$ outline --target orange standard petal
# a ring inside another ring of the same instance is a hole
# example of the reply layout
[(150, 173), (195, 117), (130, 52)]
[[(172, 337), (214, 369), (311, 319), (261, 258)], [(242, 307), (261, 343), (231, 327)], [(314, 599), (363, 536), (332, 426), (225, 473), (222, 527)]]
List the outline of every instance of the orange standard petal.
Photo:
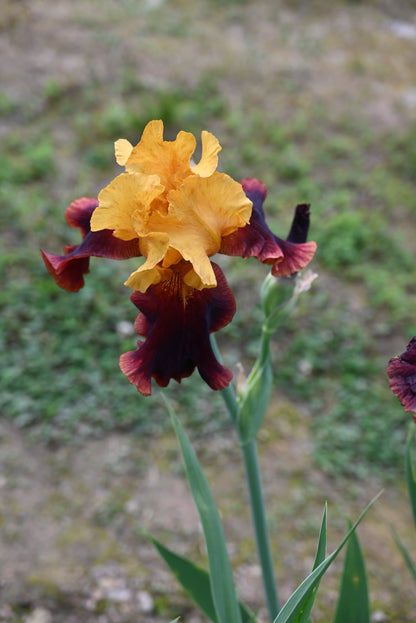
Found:
[(137, 145), (130, 150), (131, 144), (123, 139), (116, 142), (116, 157), (119, 164), (126, 165), (126, 172), (138, 172), (148, 175), (156, 173), (167, 191), (180, 185), (185, 178), (192, 174), (190, 162), (196, 146), (196, 140), (192, 133), (181, 131), (174, 141), (164, 141), (163, 136), (163, 123), (160, 119), (148, 123), (143, 132), (141, 139)]
[(162, 232), (152, 232), (140, 238), (140, 253), (147, 258), (144, 264), (131, 274), (125, 284), (133, 289), (144, 293), (150, 285), (159, 283), (165, 274), (166, 269), (157, 266), (166, 256), (169, 244), (169, 238), (167, 234)]
[(217, 172), (218, 154), (221, 148), (217, 139), (210, 132), (202, 131), (202, 154), (200, 162), (192, 168), (190, 162), (196, 143), (194, 136), (186, 132), (180, 132), (174, 141), (164, 141), (163, 136), (163, 122), (155, 120), (147, 124), (140, 141), (135, 147), (123, 138), (116, 142), (116, 161), (126, 167), (126, 172), (115, 178), (99, 195), (99, 205), (94, 212), (91, 221), (91, 231), (110, 230), (114, 236), (126, 241), (138, 239), (141, 254), (146, 257), (145, 263), (130, 276), (125, 285), (144, 293), (149, 286), (160, 282), (161, 272), (183, 260), (189, 263), (189, 270), (182, 275), (183, 284), (196, 289), (212, 288), (218, 284), (209, 258), (220, 250), (223, 238), (244, 227), (249, 223), (252, 210), (252, 202), (241, 185), (226, 174)]
[(151, 203), (161, 195), (164, 189), (157, 175), (150, 175), (146, 176), (135, 173), (123, 173), (117, 177), (106, 187), (98, 195), (99, 204), (91, 217), (91, 231), (97, 231), (108, 229), (113, 231), (114, 236), (123, 240), (132, 240), (139, 237), (137, 231), (137, 221), (140, 221), (144, 230), (151, 211)]
[(129, 141), (125, 139), (120, 139), (115, 142), (115, 153), (116, 161), (120, 166), (125, 166), (130, 156), (133, 149), (133, 145)]
[(211, 133), (203, 130), (201, 134), (202, 146), (202, 153), (200, 161), (197, 165), (192, 166), (192, 172), (202, 177), (208, 177), (216, 171), (218, 164), (218, 152), (222, 149), (217, 138)]
[[(244, 226), (249, 222), (252, 208), (252, 202), (245, 194), (241, 185), (225, 174), (216, 172), (209, 177), (201, 178), (196, 176), (188, 177), (180, 188), (169, 193), (169, 212), (165, 230), (169, 233), (170, 245), (180, 253), (183, 258), (191, 263), (196, 274), (200, 279), (199, 288), (216, 286), (215, 276), (208, 258), (219, 251), (222, 238)], [(196, 283), (194, 275), (191, 283)]]

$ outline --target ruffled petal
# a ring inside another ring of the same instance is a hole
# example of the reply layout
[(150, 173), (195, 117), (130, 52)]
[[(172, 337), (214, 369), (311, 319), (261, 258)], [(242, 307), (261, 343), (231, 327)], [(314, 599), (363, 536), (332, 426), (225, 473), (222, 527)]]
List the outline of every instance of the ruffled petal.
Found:
[(283, 277), (291, 275), (299, 271), (309, 264), (313, 258), (317, 247), (316, 243), (313, 241), (302, 243), (293, 243), (278, 239), (281, 248), (283, 252), (283, 260), (273, 263), (272, 274), (276, 277)]
[(131, 240), (146, 232), (146, 227), (151, 210), (151, 204), (164, 190), (157, 175), (143, 175), (136, 173), (124, 173), (111, 180), (113, 181), (98, 194), (99, 204), (91, 217), (91, 230), (96, 231), (108, 229), (113, 231), (114, 236), (123, 240)]
[(199, 276), (204, 287), (215, 287), (215, 280), (208, 257), (219, 251), (221, 244), (221, 239), (237, 229), (243, 227), (249, 222), (252, 206), (251, 202), (245, 194), (240, 184), (236, 182), (226, 174), (214, 172), (209, 178), (201, 178), (197, 176), (189, 176), (179, 189), (171, 191), (168, 195), (169, 203), (169, 217), (164, 225), (165, 229), (169, 233), (170, 245), (180, 253), (183, 258), (191, 262), (195, 271)]
[(224, 238), (222, 242), (220, 252), (232, 256), (238, 255), (244, 258), (255, 256), (262, 262), (268, 264), (273, 264), (272, 274), (279, 277), (286, 276), (298, 271), (309, 263), (313, 257), (316, 249), (316, 243), (297, 240), (301, 234), (306, 237), (309, 225), (309, 212), (305, 209), (305, 205), (298, 207), (295, 212), (294, 224), (292, 224), (291, 234), (296, 237), (285, 241), (273, 234), (267, 225), (263, 209), (263, 203), (267, 194), (266, 186), (258, 180), (253, 178), (242, 180), (241, 184), (247, 196), (253, 203), (253, 209), (249, 224)]
[(65, 210), (65, 218), (68, 224), (72, 227), (77, 227), (81, 230), (83, 239), (90, 230), (90, 224), (91, 216), (98, 204), (99, 203), (97, 198), (87, 197), (83, 197), (73, 201)]
[(42, 256), (47, 269), (59, 287), (64, 289), (69, 292), (78, 292), (84, 285), (84, 280), (83, 275), (89, 273), (89, 257), (81, 257), (77, 258), (68, 256), (62, 256), (49, 253), (41, 250)]
[[(192, 133), (180, 131), (174, 141), (163, 141), (163, 121), (155, 120), (148, 123), (144, 130), (140, 142), (132, 150), (126, 162), (126, 172), (140, 172), (147, 175), (157, 173), (163, 186), (168, 190), (178, 186), (188, 176), (192, 174), (190, 164), (191, 158), (196, 146), (196, 140)], [(123, 160), (126, 150), (124, 144), (122, 155)]]
[(217, 361), (211, 347), (209, 335), (227, 325), (233, 318), (235, 311), (235, 303), (233, 295), (220, 268), (213, 263), (217, 284), (215, 288), (198, 291), (189, 289), (185, 291), (180, 275), (171, 270), (171, 277), (149, 288), (145, 294), (134, 292), (131, 299), (141, 312), (137, 318), (135, 325), (136, 332), (146, 338), (145, 342), (139, 341), (137, 349), (123, 354), (120, 358), (120, 367), (131, 383), (137, 386), (138, 391), (145, 395), (150, 395), (152, 376), (161, 387), (165, 387), (173, 377), (178, 383), (183, 378), (190, 376), (196, 367), (204, 380), (213, 390), (221, 390), (231, 382), (232, 373)]
[(132, 273), (124, 284), (134, 290), (142, 293), (146, 292), (149, 287), (156, 284), (165, 279), (169, 279), (171, 274), (170, 269), (165, 269), (158, 266), (147, 267), (143, 270), (139, 269)]
[(83, 239), (80, 245), (65, 246), (65, 255), (57, 255), (41, 251), (46, 267), (59, 286), (70, 292), (76, 292), (84, 286), (84, 275), (89, 272), (89, 256), (105, 257), (111, 259), (126, 259), (140, 255), (138, 240), (126, 241), (115, 238), (110, 230), (95, 232), (90, 232), (90, 223), (91, 217), (98, 204), (98, 200), (94, 198), (81, 198), (71, 203), (66, 210), (65, 214), (68, 224), (73, 227), (77, 227), (81, 230)]
[(406, 412), (414, 412), (413, 416), (416, 422), (416, 337), (413, 337), (409, 343), (405, 352), (391, 359), (388, 365), (387, 371), (389, 378), (389, 384), (392, 391), (399, 399)]
[(203, 130), (201, 134), (202, 146), (202, 153), (200, 161), (197, 165), (192, 166), (192, 172), (202, 177), (208, 177), (216, 171), (218, 164), (218, 152), (222, 149), (217, 138), (211, 133)]
[(287, 237), (287, 242), (292, 242), (297, 244), (306, 242), (310, 223), (310, 204), (300, 204), (295, 208), (295, 212), (289, 233)]
[(290, 275), (300, 270), (308, 264), (314, 256), (316, 249), (316, 243), (312, 241), (306, 242), (309, 228), (310, 218), (310, 204), (301, 204), (296, 207), (294, 216), (287, 240), (278, 240), (284, 256), (282, 261), (273, 265), (272, 274), (276, 277), (281, 277)]
[(168, 236), (164, 233), (152, 233), (145, 236), (140, 239), (140, 248), (141, 254), (147, 258), (145, 262), (142, 266), (132, 273), (124, 285), (128, 286), (143, 293), (145, 292), (150, 285), (161, 282), (161, 271), (166, 270), (157, 266), (163, 259), (166, 254), (169, 242)]
[(116, 161), (120, 166), (125, 166), (130, 156), (133, 149), (133, 145), (129, 141), (125, 139), (119, 139), (114, 143), (115, 149), (115, 153)]

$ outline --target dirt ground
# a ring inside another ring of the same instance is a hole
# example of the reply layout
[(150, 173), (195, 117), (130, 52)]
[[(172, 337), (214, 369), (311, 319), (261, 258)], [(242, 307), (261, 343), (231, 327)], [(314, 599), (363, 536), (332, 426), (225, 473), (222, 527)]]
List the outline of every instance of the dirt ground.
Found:
[[(1, 88), (14, 99), (38, 98), (51, 80), (84, 85), (90, 80), (112, 81), (120, 64), (134, 62), (145, 84), (194, 83), (203, 70), (215, 68), (231, 103), (257, 107), (274, 105), (276, 83), (288, 72), (302, 83), (302, 95), (312, 101), (331, 98), (334, 110), (346, 106), (346, 96), (354, 93), (353, 106), (361, 106), (369, 123), (392, 126), (405, 124), (415, 115), (416, 12), (411, 2), (348, 3), (323, 11), (319, 2), (314, 11), (304, 3), (266, 1), (241, 3), (238, 14), (228, 3), (188, 2), (171, 3), (160, 0), (143, 0), (143, 16), (131, 19), (119, 12), (121, 5), (126, 11), (131, 3), (106, 1), (106, 15), (95, 1), (43, 0), (1, 0), (0, 23)], [(187, 488), (173, 435), (151, 440), (114, 432), (101, 439), (53, 447), (36, 442), (5, 418), (0, 425), (0, 621), (35, 623), (165, 623), (179, 614), (188, 623), (197, 623), (205, 620), (191, 606), (142, 533), (146, 528), (167, 545), (203, 563), (204, 553), (197, 515)], [(261, 437), (260, 452), (281, 596), (284, 601), (311, 568), (324, 502), (328, 500), (330, 549), (338, 543), (345, 530), (345, 515), (354, 517), (384, 485), (381, 481), (334, 482), (312, 464), (307, 411), (300, 413), (286, 403), (272, 405)], [(404, 483), (389, 484), (359, 530), (367, 561), (374, 621), (395, 623), (415, 621), (415, 588), (394, 545), (389, 528), (393, 524), (406, 543), (415, 543)], [(223, 516), (239, 590), (248, 606), (260, 609), (259, 618), (264, 617), (259, 571), (251, 539), (248, 505), (235, 438), (232, 430), (195, 442)], [(341, 559), (323, 581), (314, 620), (323, 623), (328, 620), (336, 599)], [(62, 160), (63, 182), (70, 183), (75, 169)], [(148, 26), (165, 8), (166, 28)], [(187, 31), (180, 39), (175, 35), (185, 14)], [(362, 69), (357, 71), (357, 54), (361, 57)]]
[[(196, 511), (184, 479), (175, 439), (170, 435), (151, 441), (123, 434), (111, 434), (102, 439), (74, 445), (49, 448), (31, 441), (6, 420), (1, 427), (0, 487), (2, 503), (0, 530), (1, 590), (0, 621), (13, 621), (12, 613), (17, 612), (31, 623), (60, 622), (128, 622), (159, 623), (179, 614), (192, 623), (205, 620), (190, 605), (143, 534), (146, 529), (172, 548), (204, 564), (203, 544)], [(336, 546), (345, 531), (345, 516), (356, 517), (383, 485), (375, 480), (364, 483), (332, 481), (313, 466), (306, 416), (297, 414), (289, 404), (274, 404), (261, 436), (260, 454), (281, 598), (285, 600), (311, 569), (324, 501), (328, 501), (330, 551)], [(413, 621), (414, 587), (393, 542), (390, 531), (392, 524), (406, 542), (412, 543), (410, 511), (403, 486), (388, 486), (360, 528), (360, 536), (366, 556), (373, 609), (378, 621)], [(243, 485), (243, 474), (235, 437), (231, 431), (194, 441), (221, 511), (240, 594), (251, 607), (261, 609), (263, 601), (259, 572), (252, 542), (247, 495)], [(316, 621), (326, 621), (335, 605), (341, 565), (341, 558), (324, 579), (315, 611)]]

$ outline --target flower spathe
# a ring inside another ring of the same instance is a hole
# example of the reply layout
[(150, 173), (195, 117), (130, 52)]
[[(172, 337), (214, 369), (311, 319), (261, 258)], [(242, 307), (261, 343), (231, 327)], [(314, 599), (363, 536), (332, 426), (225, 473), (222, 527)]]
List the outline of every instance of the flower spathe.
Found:
[(174, 141), (163, 140), (163, 121), (152, 121), (145, 128), (141, 139), (135, 147), (122, 138), (115, 143), (116, 161), (126, 169), (100, 192), (97, 199), (83, 198), (72, 202), (65, 213), (68, 224), (81, 230), (83, 240), (79, 246), (67, 246), (63, 256), (42, 252), (47, 267), (59, 286), (69, 291), (78, 291), (84, 284), (84, 275), (89, 271), (89, 256), (123, 259), (142, 256), (146, 259), (128, 278), (125, 284), (133, 289), (132, 302), (141, 310), (135, 324), (136, 332), (146, 339), (139, 342), (137, 349), (121, 356), (120, 368), (143, 395), (151, 394), (151, 377), (161, 386), (166, 386), (171, 378), (178, 381), (190, 375), (196, 366), (205, 381), (214, 389), (223, 389), (230, 381), (233, 374), (216, 360), (210, 345), (209, 334), (222, 328), (231, 321), (235, 311), (234, 297), (220, 268), (209, 259), (217, 253), (247, 257), (254, 256), (264, 263), (272, 265), (272, 274), (279, 276), (291, 274), (303, 268), (313, 257), (316, 245), (306, 240), (309, 223), (309, 205), (298, 206), (288, 240), (283, 240), (274, 235), (267, 226), (262, 205), (266, 196), (266, 187), (256, 179), (246, 179), (239, 183), (217, 169), (220, 144), (210, 132), (202, 132), (202, 153), (200, 161), (194, 165), (191, 160), (196, 146), (195, 136), (187, 132), (180, 132)]
[(413, 412), (413, 416), (416, 422), (416, 337), (413, 337), (409, 343), (405, 352), (391, 359), (388, 365), (387, 371), (389, 378), (389, 385), (394, 394), (398, 397), (406, 412)]

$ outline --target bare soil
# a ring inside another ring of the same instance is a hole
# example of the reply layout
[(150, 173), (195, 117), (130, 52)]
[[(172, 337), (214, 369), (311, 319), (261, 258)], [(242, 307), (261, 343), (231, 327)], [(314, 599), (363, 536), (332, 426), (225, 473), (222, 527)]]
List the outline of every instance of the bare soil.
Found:
[[(149, 531), (171, 548), (205, 565), (203, 542), (196, 511), (185, 481), (175, 439), (168, 434), (158, 439), (141, 439), (131, 435), (112, 433), (103, 439), (53, 448), (31, 441), (11, 424), (3, 421), (1, 431), (1, 457), (0, 462), (2, 510), (0, 517), (1, 600), (0, 620), (13, 621), (12, 611), (28, 616), (24, 620), (35, 621), (33, 612), (42, 609), (57, 621), (162, 622), (180, 613), (186, 621), (204, 621), (198, 613), (194, 612), (143, 533)], [(311, 569), (324, 502), (329, 501), (329, 549), (333, 549), (346, 531), (346, 515), (354, 518), (383, 486), (375, 479), (367, 482), (333, 481), (313, 466), (307, 418), (285, 403), (274, 403), (261, 435), (260, 453), (271, 532), (281, 596), (284, 601)], [(239, 590), (245, 602), (262, 613), (263, 601), (259, 570), (253, 546), (248, 504), (241, 463), (232, 429), (221, 434), (194, 441), (222, 514)], [(388, 486), (359, 530), (367, 561), (373, 609), (385, 614), (385, 621), (413, 621), (414, 588), (392, 539), (390, 529), (392, 525), (407, 543), (412, 544), (411, 516), (403, 485)], [(336, 562), (322, 584), (315, 615), (317, 621), (326, 621), (335, 606), (341, 561)]]

